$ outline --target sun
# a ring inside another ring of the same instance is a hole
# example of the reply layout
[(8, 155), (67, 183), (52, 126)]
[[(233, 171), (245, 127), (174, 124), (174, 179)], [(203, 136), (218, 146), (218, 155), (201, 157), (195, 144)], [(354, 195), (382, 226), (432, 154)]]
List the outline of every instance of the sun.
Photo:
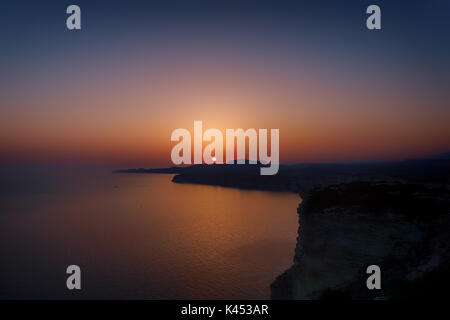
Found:
[(212, 157), (212, 161), (215, 162), (216, 162), (217, 158), (216, 160), (216, 157)]

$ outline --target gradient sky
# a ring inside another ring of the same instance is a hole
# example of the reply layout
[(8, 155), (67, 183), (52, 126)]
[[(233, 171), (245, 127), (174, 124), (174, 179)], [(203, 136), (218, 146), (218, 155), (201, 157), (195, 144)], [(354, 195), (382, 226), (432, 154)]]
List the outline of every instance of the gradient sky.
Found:
[[(16, 1), (2, 4), (0, 11), (0, 162), (113, 164), (123, 166), (157, 166), (170, 164), (170, 133), (177, 128), (188, 128), (193, 134), (193, 120), (202, 120), (204, 128), (280, 128), (280, 160), (284, 162), (399, 159), (450, 151), (450, 24), (450, 2), (446, 0), (418, 1), (185, 1)], [(79, 4), (82, 12), (82, 31), (68, 31), (65, 25), (65, 8), (71, 4)], [(382, 31), (368, 31), (365, 25), (365, 10), (369, 4), (378, 4), (382, 11)]]

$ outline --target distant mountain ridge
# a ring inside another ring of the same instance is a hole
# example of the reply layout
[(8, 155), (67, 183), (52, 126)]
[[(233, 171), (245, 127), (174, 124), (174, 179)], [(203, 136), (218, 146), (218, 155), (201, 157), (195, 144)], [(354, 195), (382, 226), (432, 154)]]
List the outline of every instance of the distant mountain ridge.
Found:
[(442, 160), (446, 159), (446, 160), (450, 159), (450, 152), (447, 152), (439, 154), (426, 157), (424, 158), (427, 159), (434, 159), (438, 160), (436, 159)]

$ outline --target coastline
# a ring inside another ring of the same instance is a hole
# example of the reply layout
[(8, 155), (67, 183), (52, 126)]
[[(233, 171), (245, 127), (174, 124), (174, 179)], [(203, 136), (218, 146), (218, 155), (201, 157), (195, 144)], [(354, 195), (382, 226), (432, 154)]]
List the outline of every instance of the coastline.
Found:
[[(297, 193), (302, 199), (297, 210), (298, 220), (297, 243), (294, 252), (293, 265), (279, 276), (270, 286), (271, 299), (318, 299), (335, 298), (358, 299), (404, 299), (411, 291), (418, 295), (417, 291), (424, 279), (431, 278), (436, 271), (440, 277), (447, 277), (450, 264), (449, 240), (445, 230), (440, 225), (450, 226), (450, 198), (447, 178), (450, 166), (448, 161), (407, 161), (396, 163), (344, 165), (331, 164), (304, 166), (282, 166), (278, 176), (259, 176), (250, 166), (193, 166), (163, 173), (176, 173), (171, 182), (211, 185), (234, 188)], [(368, 291), (365, 286), (367, 265), (379, 265), (383, 271), (383, 290)], [(160, 173), (160, 169), (144, 172), (139, 168), (140, 173)]]

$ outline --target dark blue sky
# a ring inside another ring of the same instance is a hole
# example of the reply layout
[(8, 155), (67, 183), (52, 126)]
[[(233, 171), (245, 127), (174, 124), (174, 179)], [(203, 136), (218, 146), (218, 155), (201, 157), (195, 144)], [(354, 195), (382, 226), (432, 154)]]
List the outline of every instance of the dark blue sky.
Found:
[[(0, 66), (9, 70), (13, 64), (30, 60), (51, 57), (53, 49), (61, 43), (70, 41), (74, 47), (87, 46), (97, 43), (117, 42), (123, 38), (125, 43), (158, 41), (163, 42), (175, 34), (179, 41), (189, 41), (201, 38), (206, 42), (234, 42), (239, 46), (238, 39), (263, 43), (266, 47), (288, 42), (292, 46), (305, 39), (315, 42), (324, 50), (345, 51), (354, 56), (377, 56), (383, 59), (383, 47), (398, 47), (403, 59), (417, 63), (418, 69), (422, 65), (426, 68), (435, 67), (437, 74), (449, 69), (450, 29), (448, 21), (450, 16), (450, 2), (443, 0), (421, 1), (238, 1), (104, 1), (97, 0), (48, 1), (2, 1), (0, 13), (0, 34), (3, 43), (0, 53)], [(82, 10), (82, 33), (73, 33), (64, 28), (66, 16), (65, 9), (69, 4), (78, 4)], [(370, 4), (378, 4), (382, 10), (382, 30), (374, 33), (365, 28), (365, 9)]]

